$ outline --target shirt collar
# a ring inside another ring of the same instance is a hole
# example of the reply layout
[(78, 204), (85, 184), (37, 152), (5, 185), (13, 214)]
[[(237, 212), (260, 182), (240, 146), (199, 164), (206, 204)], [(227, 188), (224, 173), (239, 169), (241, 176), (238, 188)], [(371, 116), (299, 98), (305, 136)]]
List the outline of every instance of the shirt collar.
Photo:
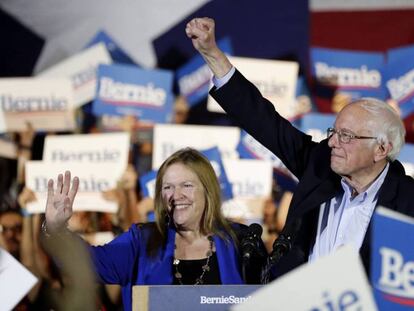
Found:
[[(378, 191), (382, 184), (389, 169), (389, 163), (387, 163), (385, 167), (381, 173), (367, 189), (363, 192), (358, 194), (354, 199), (359, 200), (356, 202), (362, 203), (366, 201), (366, 200), (370, 200), (370, 202), (372, 202), (377, 199), (377, 195)], [(343, 177), (341, 181), (342, 188), (344, 189), (345, 194), (344, 194), (346, 198), (351, 198), (353, 189), (346, 181)]]

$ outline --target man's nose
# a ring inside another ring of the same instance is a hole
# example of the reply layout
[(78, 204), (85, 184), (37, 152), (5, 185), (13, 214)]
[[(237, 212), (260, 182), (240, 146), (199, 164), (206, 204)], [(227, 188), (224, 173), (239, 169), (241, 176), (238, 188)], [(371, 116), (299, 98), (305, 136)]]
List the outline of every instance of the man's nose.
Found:
[(335, 132), (329, 139), (328, 142), (328, 146), (332, 148), (335, 147), (339, 146), (339, 137), (338, 133)]

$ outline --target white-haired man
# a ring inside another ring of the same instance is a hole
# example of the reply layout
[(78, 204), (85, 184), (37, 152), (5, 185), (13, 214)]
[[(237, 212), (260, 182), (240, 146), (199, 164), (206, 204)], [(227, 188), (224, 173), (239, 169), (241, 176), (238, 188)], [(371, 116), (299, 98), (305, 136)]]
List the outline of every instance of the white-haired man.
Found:
[(214, 74), (213, 82), (216, 86), (209, 92), (224, 109), (231, 118), (260, 142), (279, 157), (286, 166), (299, 180), (290, 205), (287, 221), (284, 231), (290, 234), (294, 231), (295, 238), (290, 252), (283, 257), (278, 264), (276, 271), (280, 275), (308, 261), (312, 261), (333, 251), (345, 244), (351, 244), (359, 251), (368, 272), (370, 257), (370, 227), (372, 215), (375, 208), (380, 205), (414, 217), (414, 207), (411, 200), (414, 189), (414, 180), (406, 175), (401, 163), (395, 159), (404, 142), (405, 129), (398, 115), (385, 103), (376, 99), (366, 98), (353, 102), (340, 111), (332, 128), (327, 129), (328, 138), (318, 143), (313, 142), (311, 137), (298, 130), (276, 112), (273, 105), (261, 95), (257, 88), (237, 71), (216, 44), (214, 30), (214, 20), (207, 18), (195, 18), (186, 25), (186, 34), (192, 41), (193, 45), (200, 53)]

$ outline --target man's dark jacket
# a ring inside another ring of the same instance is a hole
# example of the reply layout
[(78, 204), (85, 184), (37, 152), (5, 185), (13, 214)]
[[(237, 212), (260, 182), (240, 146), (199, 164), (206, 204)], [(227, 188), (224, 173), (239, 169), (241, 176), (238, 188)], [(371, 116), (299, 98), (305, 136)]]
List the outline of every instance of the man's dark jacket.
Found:
[[(292, 199), (284, 231), (289, 234), (294, 230), (295, 239), (291, 251), (281, 259), (276, 269), (278, 275), (283, 274), (303, 263), (307, 262), (310, 250), (315, 240), (320, 205), (334, 197), (343, 190), (341, 186), (341, 177), (332, 171), (330, 167), (330, 158), (331, 150), (326, 139), (318, 143), (313, 142), (310, 136), (298, 130), (276, 112), (273, 105), (261, 95), (257, 88), (245, 78), (237, 71), (226, 84), (218, 89), (214, 88), (209, 92), (217, 102), (221, 105), (228, 115), (252, 136), (276, 155), (299, 180)], [(378, 194), (377, 206), (383, 206), (393, 210), (414, 217), (414, 179), (405, 175), (404, 167), (396, 160), (391, 163), (387, 174)], [(366, 270), (369, 274), (371, 221), (362, 245), (360, 252)], [(301, 226), (297, 226), (299, 218)]]

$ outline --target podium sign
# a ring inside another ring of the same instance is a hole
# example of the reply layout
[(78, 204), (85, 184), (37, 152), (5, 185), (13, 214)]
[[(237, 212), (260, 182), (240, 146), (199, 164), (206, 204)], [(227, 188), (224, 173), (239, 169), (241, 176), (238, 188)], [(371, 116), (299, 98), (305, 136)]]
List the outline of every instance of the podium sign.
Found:
[(223, 310), (228, 310), (233, 305), (247, 301), (250, 297), (251, 293), (261, 287), (261, 285), (205, 285), (201, 286), (187, 285), (182, 285), (178, 286), (172, 285), (158, 285), (154, 286), (133, 286), (133, 311), (142, 311), (149, 310), (153, 311), (162, 310), (212, 310), (216, 311)]
[(271, 283), (254, 293), (250, 299), (244, 303), (230, 308), (233, 311), (267, 310), (310, 311), (321, 311), (366, 310), (373, 311), (377, 310), (368, 281), (365, 275), (362, 264), (356, 251), (351, 246), (347, 245), (341, 247), (334, 253), (328, 256), (322, 257), (314, 262), (301, 266), (297, 268)]

